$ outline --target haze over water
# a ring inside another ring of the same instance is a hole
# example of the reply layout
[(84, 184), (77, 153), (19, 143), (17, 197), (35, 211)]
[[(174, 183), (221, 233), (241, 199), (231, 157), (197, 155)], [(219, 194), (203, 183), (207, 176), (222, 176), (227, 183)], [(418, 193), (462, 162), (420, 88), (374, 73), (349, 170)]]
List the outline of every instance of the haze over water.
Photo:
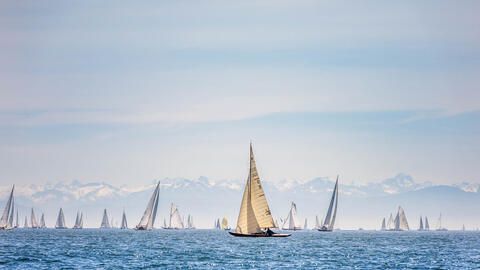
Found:
[(235, 238), (220, 230), (190, 230), (186, 231), (164, 230), (143, 231), (86, 229), (82, 230), (64, 230), (44, 229), (33, 230), (20, 229), (6, 232), (0, 230), (0, 269), (53, 269), (57, 268), (90, 269), (147, 269), (151, 268), (172, 269), (296, 269), (440, 269), (478, 269), (480, 265), (480, 232), (385, 232), (363, 231), (337, 231), (333, 233), (322, 233), (315, 231), (302, 231), (293, 233), (291, 237), (282, 239), (266, 238), (261, 239)]

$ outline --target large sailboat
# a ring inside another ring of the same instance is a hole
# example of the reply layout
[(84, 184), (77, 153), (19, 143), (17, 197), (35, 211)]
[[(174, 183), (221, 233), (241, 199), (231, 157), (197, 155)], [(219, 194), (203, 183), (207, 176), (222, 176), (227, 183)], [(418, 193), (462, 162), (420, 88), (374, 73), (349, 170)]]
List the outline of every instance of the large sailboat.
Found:
[(337, 177), (332, 195), (328, 210), (326, 216), (322, 225), (318, 230), (319, 231), (329, 232), (333, 231), (336, 217), (338, 201), (338, 175)]
[(56, 223), (55, 228), (58, 229), (64, 229), (68, 228), (66, 226), (65, 219), (64, 215), (63, 210), (64, 209), (60, 208)]
[(437, 224), (436, 231), (447, 231), (447, 229), (443, 227), (442, 226), (442, 215), (440, 212), (440, 215), (438, 219)]
[(126, 216), (125, 211), (123, 211), (122, 218), (121, 226), (120, 229), (128, 229), (128, 226)]
[(282, 230), (293, 230), (293, 231), (302, 229), (300, 222), (298, 221), (297, 212), (297, 208), (295, 203), (293, 202), (291, 202), (291, 207), (289, 212), (282, 226)]
[(171, 206), (170, 212), (169, 227), (168, 225), (167, 229), (183, 229), (185, 228), (183, 220), (181, 216), (177, 207), (172, 203)]
[(14, 190), (14, 186), (13, 186), (8, 199), (1, 218), (0, 219), (0, 230), (4, 230), (13, 229), (14, 227), (13, 223), (14, 209), (14, 195), (13, 197)]
[(108, 218), (107, 210), (105, 208), (104, 210), (101, 224), (100, 229), (110, 229), (111, 227), (111, 225)]
[(397, 231), (402, 231), (409, 230), (409, 227), (407, 219), (404, 211), (402, 207), (400, 205), (398, 208), (397, 214), (394, 221), (394, 226), (395, 224), (394, 230)]
[(31, 228), (34, 228), (35, 229), (40, 227), (36, 219), (35, 212), (34, 214), (34, 210), (32, 207), (31, 212)]
[(139, 223), (136, 227), (135, 229), (138, 230), (148, 230), (153, 229), (156, 217), (158, 204), (159, 197), (159, 193), (160, 183), (159, 181), (147, 205), (147, 207)]
[(40, 221), (39, 227), (43, 229), (46, 228), (45, 220), (44, 215), (44, 213), (42, 213)]
[(286, 237), (291, 235), (289, 234), (280, 234), (272, 231), (269, 229), (275, 227), (274, 221), (259, 178), (256, 166), (253, 153), (252, 145), (250, 143), (250, 167), (248, 176), (244, 191), (236, 228), (234, 232), (229, 232), (231, 235), (239, 237)]

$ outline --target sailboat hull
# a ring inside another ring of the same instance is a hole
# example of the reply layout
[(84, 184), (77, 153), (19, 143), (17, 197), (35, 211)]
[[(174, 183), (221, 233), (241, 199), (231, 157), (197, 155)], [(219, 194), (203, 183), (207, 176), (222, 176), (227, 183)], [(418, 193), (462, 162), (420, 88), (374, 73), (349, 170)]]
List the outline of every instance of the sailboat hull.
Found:
[(316, 229), (320, 232), (332, 232), (332, 230), (326, 229)]
[(237, 233), (233, 232), (229, 232), (230, 235), (237, 237), (288, 237), (292, 235), (290, 234), (282, 234), (278, 233), (270, 234), (263, 233), (245, 234)]

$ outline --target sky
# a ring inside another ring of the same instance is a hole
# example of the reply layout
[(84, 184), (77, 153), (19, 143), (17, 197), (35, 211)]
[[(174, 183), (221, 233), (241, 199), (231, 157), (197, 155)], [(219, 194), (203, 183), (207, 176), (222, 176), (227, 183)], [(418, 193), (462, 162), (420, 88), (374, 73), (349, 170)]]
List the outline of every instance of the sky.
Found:
[(261, 178), (270, 181), (292, 180), (305, 181), (321, 176), (334, 177), (339, 174), (344, 182), (365, 183), (379, 181), (401, 172), (409, 174), (419, 180), (437, 183), (480, 182), (478, 163), (480, 155), (480, 23), (478, 1), (243, 1), (234, 3), (223, 1), (12, 1), (0, 2), (0, 169), (0, 184), (25, 184), (77, 180), (106, 182), (125, 185), (169, 177), (225, 179), (245, 179), (248, 167), (248, 144), (252, 141)]

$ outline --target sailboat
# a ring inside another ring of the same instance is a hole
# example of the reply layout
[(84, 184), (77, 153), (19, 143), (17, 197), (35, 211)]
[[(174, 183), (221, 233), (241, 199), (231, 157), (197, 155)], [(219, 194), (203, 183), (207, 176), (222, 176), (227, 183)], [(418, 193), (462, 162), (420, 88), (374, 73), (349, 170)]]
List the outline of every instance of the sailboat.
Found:
[(33, 229), (39, 228), (39, 226), (35, 216), (34, 210), (32, 207), (31, 212), (31, 228), (35, 228)]
[(312, 229), (319, 229), (321, 227), (321, 223), (319, 222), (318, 215), (316, 215), (315, 218), (315, 227)]
[(391, 231), (395, 229), (395, 226), (393, 217), (392, 213), (391, 213), (388, 220), (387, 225), (387, 230)]
[(100, 228), (103, 229), (110, 229), (111, 227), (111, 223), (110, 225), (108, 218), (107, 211), (108, 210), (104, 209), (102, 220)]
[(383, 218), (381, 226), (381, 231), (385, 231), (386, 229), (386, 225), (385, 218)]
[(19, 228), (19, 221), (18, 214), (18, 210), (16, 210), (16, 219), (15, 228)]
[(404, 210), (403, 209), (400, 205), (398, 208), (397, 214), (394, 221), (395, 226), (394, 229), (396, 231), (400, 231), (409, 230), (409, 227)]
[(216, 221), (216, 229), (220, 230), (221, 229), (221, 225), (219, 217)]
[(128, 229), (127, 221), (125, 211), (123, 211), (122, 218), (121, 226), (120, 229)]
[(226, 230), (230, 230), (230, 227), (228, 225), (228, 221), (226, 217), (223, 217), (221, 225), (221, 229)]
[(167, 229), (184, 229), (185, 227), (181, 216), (177, 207), (172, 203), (171, 202), (170, 216), (169, 223), (169, 227), (168, 225)]
[(424, 229), (425, 231), (429, 231), (430, 229), (428, 219), (425, 215), (425, 222)]
[(254, 158), (252, 144), (250, 144), (250, 167), (248, 176), (244, 191), (236, 227), (235, 232), (229, 232), (229, 234), (239, 237), (286, 237), (291, 235), (289, 234), (283, 234), (275, 233), (269, 229), (275, 227), (272, 215), (264, 192), (258, 174)]
[(301, 230), (302, 228), (299, 221), (298, 220), (297, 215), (297, 211), (296, 204), (293, 202), (292, 201), (291, 206), (289, 213), (286, 218), (282, 226), (282, 229), (285, 230)]
[(160, 183), (159, 181), (148, 203), (145, 211), (138, 225), (137, 225), (135, 229), (138, 230), (148, 230), (153, 229), (156, 217), (158, 204), (159, 197), (159, 193)]
[(447, 229), (442, 227), (441, 221), (442, 217), (442, 216), (441, 212), (439, 218), (437, 222), (437, 226), (436, 231), (447, 231)]
[(13, 223), (14, 203), (14, 197), (13, 195), (15, 186), (13, 186), (8, 199), (1, 218), (0, 219), (0, 230), (5, 230), (12, 229), (13, 227)]
[(420, 216), (419, 230), (418, 228), (419, 231), (424, 231), (424, 227), (422, 217)]
[(24, 228), (29, 228), (27, 217), (26, 215), (25, 217)]
[(166, 229), (167, 228), (166, 221), (166, 220), (164, 217), (163, 223), (163, 227), (161, 228)]
[(44, 213), (42, 213), (40, 221), (40, 223), (39, 227), (43, 229), (46, 228), (45, 220), (44, 215)]
[(190, 229), (195, 229), (195, 227), (193, 221), (193, 217), (189, 214), (187, 218), (187, 227), (185, 228)]
[(83, 227), (83, 213), (80, 215), (79, 211), (77, 211), (76, 219), (75, 220), (75, 224), (73, 228), (74, 229), (82, 229)]
[[(327, 213), (322, 226), (317, 230), (320, 231), (330, 232), (333, 230), (336, 217), (338, 201), (338, 175), (336, 181), (334, 188), (329, 206)], [(333, 215), (332, 213), (333, 210)]]
[(305, 218), (304, 227), (304, 228), (302, 229), (307, 230), (308, 226), (307, 222), (307, 218)]
[(64, 229), (68, 228), (66, 226), (65, 219), (64, 215), (63, 210), (64, 209), (60, 208), (56, 223), (55, 228), (58, 229)]

